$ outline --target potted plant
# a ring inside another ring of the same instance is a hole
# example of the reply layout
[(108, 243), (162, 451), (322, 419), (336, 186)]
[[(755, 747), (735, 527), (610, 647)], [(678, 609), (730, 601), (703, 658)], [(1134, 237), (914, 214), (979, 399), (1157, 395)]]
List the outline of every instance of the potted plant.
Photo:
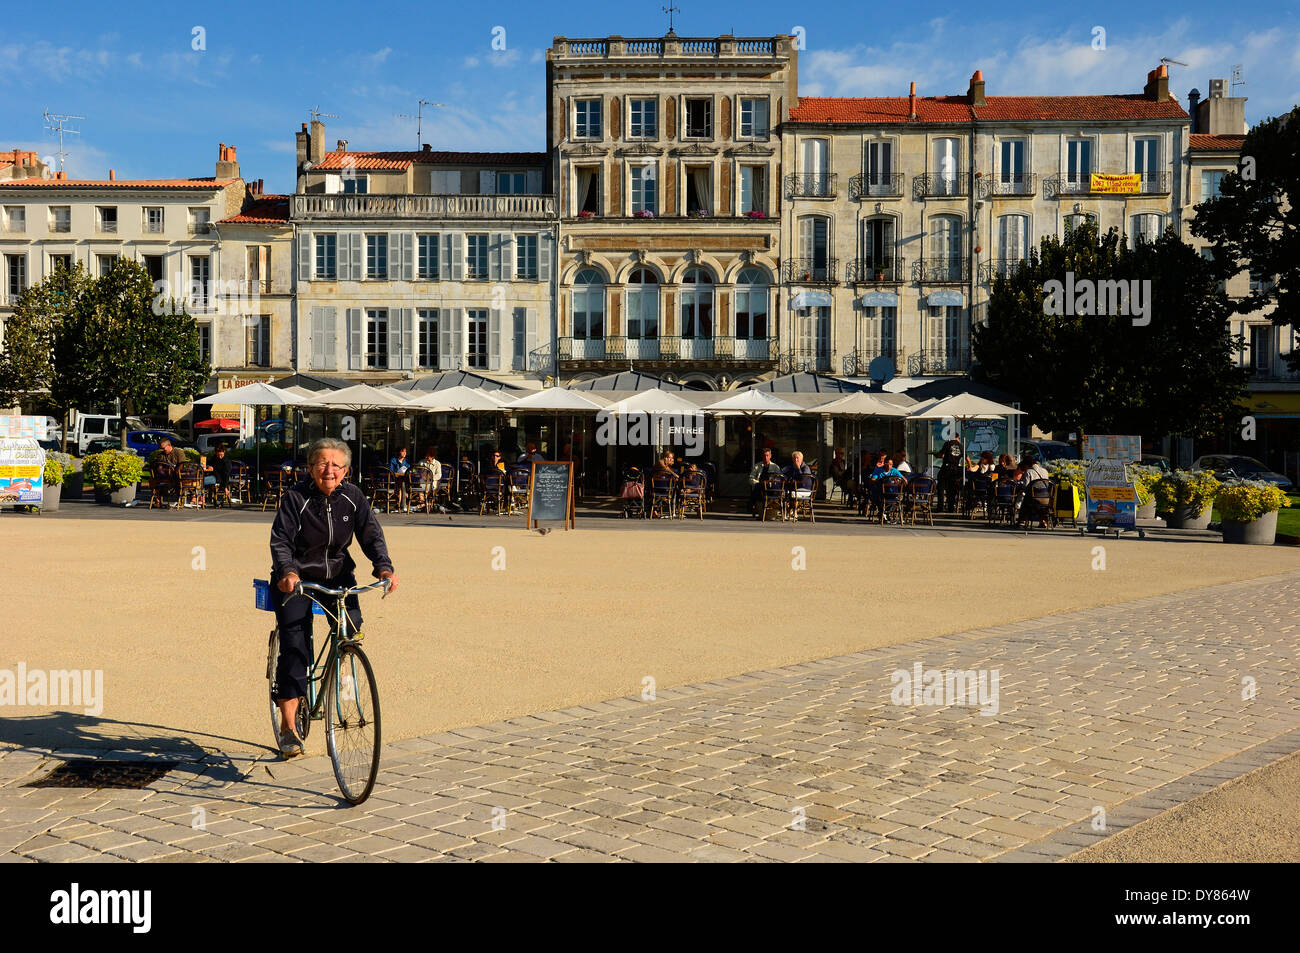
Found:
[(640, 218), (651, 218), (655, 217), (655, 213), (649, 209), (642, 209), (634, 212), (634, 216)]
[(885, 273), (882, 267), (877, 267), (875, 274), (875, 282), (883, 282), (885, 277)]
[(751, 210), (745, 213), (746, 217), (753, 219), (766, 219), (766, 213), (760, 210)]
[(1134, 482), (1138, 504), (1135, 518), (1142, 519), (1153, 519), (1156, 515), (1156, 502), (1154, 486), (1162, 475), (1162, 471), (1156, 467), (1131, 464), (1126, 468), (1129, 478)]
[(578, 218), (583, 219), (590, 219), (595, 217), (595, 213), (589, 210), (584, 210), (578, 211)]
[(1204, 529), (1208, 527), (1212, 504), (1220, 486), (1219, 482), (1208, 470), (1195, 473), (1183, 470), (1175, 470), (1161, 476), (1154, 484), (1153, 488), (1158, 511), (1167, 514), (1167, 524), (1170, 528), (1185, 529)]
[(1289, 505), (1287, 495), (1275, 485), (1259, 481), (1234, 481), (1221, 486), (1216, 499), (1224, 542), (1248, 544), (1271, 545), (1275, 542), (1278, 510)]
[(42, 471), (42, 499), (40, 508), (42, 512), (58, 512), (60, 503), (61, 490), (65, 472), (62, 462), (56, 458), (52, 452), (46, 456)]
[(144, 461), (131, 451), (109, 450), (85, 458), (83, 469), (85, 479), (95, 487), (96, 501), (124, 505), (134, 501), (137, 487), (144, 474)]

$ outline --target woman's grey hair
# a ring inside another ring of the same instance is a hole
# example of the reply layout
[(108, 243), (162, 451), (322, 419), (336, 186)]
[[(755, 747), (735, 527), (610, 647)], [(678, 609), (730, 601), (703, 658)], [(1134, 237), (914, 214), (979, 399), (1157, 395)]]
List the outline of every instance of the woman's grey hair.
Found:
[(313, 442), (310, 446), (308, 452), (308, 466), (314, 465), (319, 454), (328, 450), (338, 451), (343, 454), (345, 465), (350, 468), (351, 464), (351, 450), (347, 443), (339, 439), (330, 437), (324, 437)]

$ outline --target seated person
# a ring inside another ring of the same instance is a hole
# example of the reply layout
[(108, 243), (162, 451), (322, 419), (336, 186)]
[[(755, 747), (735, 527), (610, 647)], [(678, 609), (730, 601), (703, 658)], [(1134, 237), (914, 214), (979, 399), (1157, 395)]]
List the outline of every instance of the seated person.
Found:
[(977, 466), (977, 472), (981, 474), (988, 474), (993, 472), (995, 468), (994, 456), (990, 450), (981, 452)]
[(998, 457), (996, 466), (992, 472), (995, 479), (1000, 480), (1010, 480), (1015, 469), (1013, 458), (1007, 453), (1003, 453)]
[(880, 479), (887, 474), (888, 469), (886, 465), (888, 457), (881, 451), (876, 454), (864, 481), (865, 494), (859, 505), (859, 515), (865, 514), (869, 497), (878, 503), (880, 499)]
[(493, 451), (490, 455), (490, 467), (494, 468), (502, 472), (506, 471), (506, 464), (499, 451)]
[(154, 461), (154, 466), (160, 468), (160, 474), (172, 475), (177, 467), (188, 461), (183, 450), (174, 447), (171, 441), (164, 437), (159, 443), (159, 454)]
[(410, 462), (407, 460), (408, 448), (403, 446), (397, 450), (396, 455), (391, 458), (387, 466), (393, 473), (398, 474), (406, 473), (410, 468)]
[(520, 454), (517, 461), (521, 463), (538, 462), (542, 462), (545, 458), (538, 452), (536, 443), (533, 441), (527, 441), (524, 453)]
[(1037, 459), (1033, 454), (1027, 453), (1022, 456), (1020, 467), (1024, 474), (1025, 480), (1028, 482), (1039, 479), (1045, 480), (1050, 479), (1050, 475), (1046, 468)]
[(227, 488), (230, 481), (231, 462), (226, 455), (226, 445), (218, 444), (215, 457), (207, 468), (208, 472), (204, 477), (205, 487), (212, 487), (216, 489), (218, 501), (225, 497)]
[(850, 503), (857, 492), (857, 484), (849, 475), (847, 462), (842, 448), (836, 448), (830, 467), (830, 475), (834, 484), (841, 488), (846, 503)]
[(906, 450), (900, 450), (894, 455), (895, 465), (898, 470), (903, 474), (905, 478), (910, 479), (912, 473), (912, 469), (906, 458)]
[(768, 476), (781, 473), (781, 469), (772, 460), (772, 452), (770, 448), (764, 448), (761, 452), (760, 461), (753, 466), (750, 475), (750, 509), (757, 519), (760, 515), (759, 507), (763, 494), (763, 482)]
[(415, 466), (429, 471), (432, 475), (432, 483), (435, 488), (441, 480), (442, 476), (442, 466), (436, 455), (434, 448), (430, 446), (426, 448), (424, 458), (416, 462)]
[(811, 469), (804, 462), (802, 451), (795, 450), (792, 454), (792, 463), (782, 471), (782, 475), (788, 482), (796, 484), (796, 488), (792, 489), (792, 495), (802, 499), (810, 498), (812, 494), (812, 486), (810, 485), (806, 488), (799, 488), (798, 485), (803, 478), (809, 478), (813, 476)]

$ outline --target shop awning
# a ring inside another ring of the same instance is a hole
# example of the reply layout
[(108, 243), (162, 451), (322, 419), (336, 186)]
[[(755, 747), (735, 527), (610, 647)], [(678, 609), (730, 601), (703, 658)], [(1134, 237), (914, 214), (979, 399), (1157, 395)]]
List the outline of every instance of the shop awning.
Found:
[(945, 290), (930, 293), (927, 297), (927, 304), (934, 306), (961, 306), (965, 303), (963, 294), (959, 292)]
[(832, 306), (832, 297), (829, 291), (804, 291), (793, 296), (790, 303), (791, 308), (797, 309)]
[(860, 304), (864, 307), (898, 307), (898, 294), (890, 292), (873, 291), (863, 294), (859, 299)]

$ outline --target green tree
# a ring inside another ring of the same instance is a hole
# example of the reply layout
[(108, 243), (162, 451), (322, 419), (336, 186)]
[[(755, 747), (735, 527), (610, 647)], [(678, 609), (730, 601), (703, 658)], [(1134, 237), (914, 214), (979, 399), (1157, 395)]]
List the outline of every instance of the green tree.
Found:
[[(1300, 318), (1300, 106), (1285, 115), (1269, 119), (1249, 130), (1243, 142), (1239, 167), (1222, 178), (1219, 196), (1196, 206), (1196, 216), (1191, 225), (1192, 234), (1211, 241), (1215, 260), (1222, 265), (1224, 278), (1246, 270), (1271, 280), (1233, 304), (1233, 313), (1246, 314), (1275, 305), (1271, 316), (1276, 325), (1296, 327)], [(1293, 369), (1300, 369), (1300, 352), (1293, 352), (1289, 360)]]
[[(1239, 412), (1248, 372), (1234, 363), (1242, 343), (1230, 334), (1228, 298), (1218, 289), (1216, 267), (1168, 231), (1154, 242), (1136, 241), (1129, 249), (1114, 229), (1101, 237), (1093, 225), (1074, 228), (1064, 241), (1045, 237), (1026, 263), (1009, 276), (995, 279), (989, 300), (987, 325), (973, 328), (975, 378), (1021, 396), (1023, 409), (1044, 429), (1118, 434), (1207, 436), (1221, 432)], [(1101, 310), (1098, 292), (1106, 282), (1137, 282), (1138, 294), (1121, 315), (1113, 297), (1103, 314), (1079, 312)], [(1055, 313), (1072, 281), (1075, 296), (1068, 313)], [(1139, 306), (1146, 315), (1133, 316)]]

